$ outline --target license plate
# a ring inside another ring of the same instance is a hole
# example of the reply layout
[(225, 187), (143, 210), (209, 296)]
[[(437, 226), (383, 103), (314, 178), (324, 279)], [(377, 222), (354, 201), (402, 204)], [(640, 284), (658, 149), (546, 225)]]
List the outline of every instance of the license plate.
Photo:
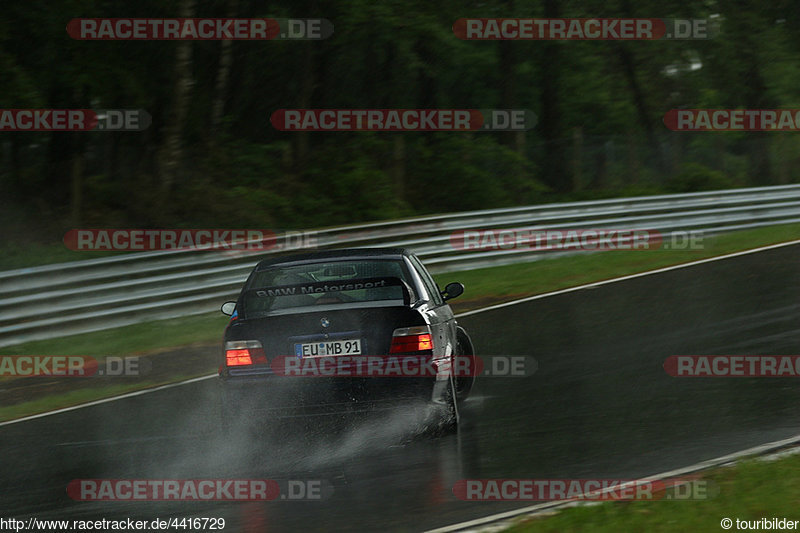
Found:
[(361, 339), (350, 339), (348, 340), (337, 340), (307, 343), (297, 343), (294, 345), (296, 357), (302, 357), (332, 356), (341, 355), (361, 355)]

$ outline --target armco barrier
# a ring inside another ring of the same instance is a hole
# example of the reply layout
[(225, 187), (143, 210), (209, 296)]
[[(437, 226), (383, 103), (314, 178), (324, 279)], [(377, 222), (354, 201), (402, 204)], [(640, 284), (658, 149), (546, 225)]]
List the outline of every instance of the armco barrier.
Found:
[[(151, 320), (192, 315), (216, 310), (222, 302), (235, 296), (253, 265), (276, 251), (242, 253), (213, 251), (179, 251), (171, 250), (123, 254), (104, 258), (41, 266), (0, 272), (0, 346), (116, 327)], [(410, 248), (416, 252), (432, 272), (447, 272), (534, 260), (549, 252), (524, 249), (506, 249), (486, 251), (462, 250), (451, 246), (451, 233), (459, 230), (520, 228), (545, 229), (631, 228), (657, 230), (664, 234), (692, 230), (703, 231), (706, 235), (770, 225), (800, 221), (800, 185), (781, 186), (565, 203), (476, 211), (324, 229), (317, 232), (319, 248), (394, 246)]]

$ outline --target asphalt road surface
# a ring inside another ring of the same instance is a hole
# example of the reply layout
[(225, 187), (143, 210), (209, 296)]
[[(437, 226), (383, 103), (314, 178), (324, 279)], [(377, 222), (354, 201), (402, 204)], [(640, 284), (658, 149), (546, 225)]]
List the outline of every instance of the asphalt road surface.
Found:
[[(800, 433), (800, 381), (796, 379), (690, 379), (669, 377), (661, 366), (669, 355), (734, 354), (798, 354), (800, 343), (800, 246), (791, 246), (581, 290), (463, 317), (460, 322), (469, 330), (481, 354), (531, 355), (538, 361), (538, 371), (528, 378), (480, 378), (463, 413), (464, 424), (457, 433), (433, 438), (422, 431), (418, 410), (402, 409), (368, 418), (340, 417), (254, 422), (255, 427), (219, 431), (216, 425), (216, 379), (208, 380), (0, 428), (0, 517), (67, 519), (205, 517), (224, 517), (227, 531), (370, 530), (418, 531), (527, 505), (519, 502), (464, 502), (453, 497), (452, 484), (464, 478), (630, 478), (646, 476)], [(80, 502), (66, 496), (69, 480), (84, 479), (231, 479), (322, 480), (332, 493), (320, 501), (222, 502)]]

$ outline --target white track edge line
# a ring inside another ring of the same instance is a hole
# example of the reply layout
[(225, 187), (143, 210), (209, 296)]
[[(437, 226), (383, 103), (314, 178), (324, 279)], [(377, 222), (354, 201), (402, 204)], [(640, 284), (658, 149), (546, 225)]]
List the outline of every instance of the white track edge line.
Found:
[(4, 422), (0, 422), (0, 427), (62, 413), (72, 411), (83, 408), (102, 404), (166, 389), (184, 385), (209, 379), (217, 376), (217, 374), (210, 374), (174, 383), (171, 383), (150, 388), (134, 391), (120, 395), (101, 399), (77, 405), (28, 416)]
[[(775, 450), (800, 443), (800, 434), (788, 438), (759, 445), (712, 459), (700, 462), (684, 467), (641, 478), (629, 483), (636, 484), (651, 481), (656, 481), (721, 466), (741, 459), (748, 456), (765, 454)], [(426, 531), (425, 533), (448, 533), (462, 530), (476, 526), (481, 526), (522, 515), (553, 508), (559, 508), (574, 505), (576, 500), (547, 502), (483, 517)]]

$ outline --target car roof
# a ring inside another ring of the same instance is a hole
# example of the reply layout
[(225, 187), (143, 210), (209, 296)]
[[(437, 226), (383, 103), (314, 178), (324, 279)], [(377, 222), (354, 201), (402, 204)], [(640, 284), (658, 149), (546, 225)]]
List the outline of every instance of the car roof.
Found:
[(260, 261), (257, 265), (255, 270), (261, 270), (266, 268), (285, 264), (303, 262), (313, 262), (329, 260), (341, 260), (365, 258), (374, 259), (399, 259), (404, 256), (408, 256), (412, 254), (408, 249), (402, 248), (348, 248), (344, 249), (327, 250), (301, 253), (271, 257)]

